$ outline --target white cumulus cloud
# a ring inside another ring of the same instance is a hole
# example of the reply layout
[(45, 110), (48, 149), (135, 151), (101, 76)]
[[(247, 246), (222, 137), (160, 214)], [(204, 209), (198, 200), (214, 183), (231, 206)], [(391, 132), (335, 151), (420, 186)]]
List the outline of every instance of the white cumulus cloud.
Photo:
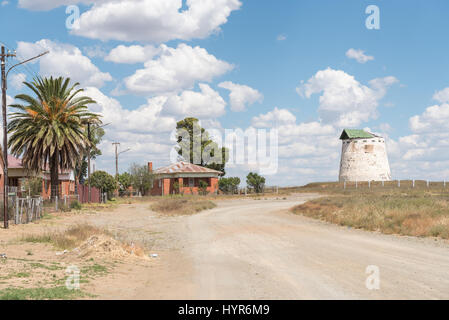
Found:
[(129, 64), (142, 63), (152, 59), (155, 56), (161, 52), (161, 48), (158, 48), (151, 45), (142, 46), (140, 45), (135, 45), (129, 46), (119, 45), (110, 51), (108, 55), (105, 58), (106, 61), (112, 61), (110, 62)]
[(12, 87), (16, 89), (16, 90), (20, 90), (24, 85), (23, 84), (26, 80), (26, 74), (22, 73), (18, 73), (10, 76), (10, 80), (9, 81)]
[(220, 26), (226, 23), (231, 12), (239, 9), (241, 5), (240, 0), (186, 0), (184, 9), (182, 0), (118, 0), (114, 1), (90, 1), (96, 4), (80, 16), (80, 28), (72, 30), (73, 34), (100, 40), (140, 41), (161, 43), (176, 39), (183, 40), (189, 40), (197, 38), (207, 38), (210, 34), (220, 31)]
[(232, 65), (224, 61), (219, 60), (204, 49), (200, 47), (191, 47), (185, 44), (181, 44), (176, 48), (171, 48), (161, 44), (162, 54), (154, 59), (146, 62), (143, 69), (139, 69), (132, 75), (125, 79), (125, 86), (131, 93), (147, 95), (152, 94), (164, 94), (170, 92), (177, 92), (187, 89), (192, 89), (197, 81), (210, 82), (214, 78), (220, 76), (233, 69)]
[(355, 59), (358, 63), (362, 63), (363, 64), (369, 61), (374, 60), (374, 58), (375, 57), (366, 55), (363, 50), (350, 48), (346, 53), (346, 56), (351, 59)]
[(217, 91), (213, 90), (208, 84), (199, 83), (200, 92), (191, 91), (187, 90), (178, 95), (168, 97), (163, 107), (164, 113), (173, 114), (173, 115), (194, 117), (201, 118), (214, 118), (222, 116), (225, 112), (226, 103)]
[(245, 85), (235, 84), (230, 81), (226, 81), (219, 84), (218, 86), (222, 88), (226, 89), (230, 91), (229, 98), (230, 100), (231, 110), (237, 112), (245, 111), (247, 106), (249, 106), (257, 102), (261, 103), (263, 100), (263, 95), (257, 90)]
[(57, 76), (69, 77), (74, 81), (80, 82), (82, 86), (94, 86), (99, 87), (103, 86), (105, 82), (112, 80), (112, 76), (106, 72), (101, 72), (97, 66), (95, 66), (89, 58), (83, 55), (80, 49), (70, 44), (57, 43), (47, 39), (43, 39), (34, 43), (26, 42), (18, 42), (17, 54), (25, 58), (32, 57), (49, 49), (50, 52), (33, 63), (39, 63), (40, 67), (40, 75), (47, 76), (59, 77)]
[(340, 127), (354, 127), (358, 126), (362, 123), (377, 118), (377, 109), (379, 102), (386, 94), (387, 88), (398, 81), (395, 77), (376, 78), (370, 81), (370, 87), (364, 85), (359, 82), (352, 76), (341, 70), (336, 70), (330, 68), (319, 71), (305, 83), (302, 83), (297, 89), (298, 94), (306, 98), (310, 98), (314, 94), (322, 93), (319, 99), (319, 106), (318, 111), (324, 123), (330, 123)]
[(261, 114), (257, 116), (252, 119), (252, 125), (257, 128), (276, 127), (283, 125), (293, 124), (296, 122), (296, 118), (291, 112), (286, 109), (280, 109), (276, 107), (273, 110), (265, 114)]

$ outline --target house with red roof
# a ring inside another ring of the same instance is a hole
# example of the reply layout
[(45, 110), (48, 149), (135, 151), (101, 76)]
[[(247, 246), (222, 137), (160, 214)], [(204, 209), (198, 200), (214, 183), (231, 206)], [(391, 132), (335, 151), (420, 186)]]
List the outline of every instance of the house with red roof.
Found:
[(214, 194), (218, 193), (218, 180), (222, 172), (203, 167), (186, 162), (179, 162), (153, 171), (153, 166), (152, 162), (148, 162), (148, 170), (154, 174), (153, 188), (150, 190), (150, 194), (154, 196), (174, 194), (178, 192), (182, 194), (199, 194), (200, 188), (200, 181), (207, 183), (207, 193)]
[[(13, 190), (19, 194), (26, 191), (25, 187), (27, 179), (35, 177), (42, 177), (42, 197), (45, 199), (49, 199), (51, 195), (50, 171), (46, 169), (37, 173), (27, 170), (22, 164), (22, 160), (11, 155), (8, 155), (8, 184), (11, 190)], [(59, 173), (59, 192), (61, 197), (75, 194), (75, 176), (73, 170), (65, 170)], [(4, 180), (4, 164), (3, 157), (1, 157), (0, 166), (0, 190), (3, 190)]]

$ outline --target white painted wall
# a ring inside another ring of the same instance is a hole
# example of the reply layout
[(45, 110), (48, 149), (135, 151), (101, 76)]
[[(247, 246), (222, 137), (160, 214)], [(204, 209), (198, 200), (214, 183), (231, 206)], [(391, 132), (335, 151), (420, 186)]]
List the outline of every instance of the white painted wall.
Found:
[(361, 139), (343, 140), (339, 179), (341, 182), (346, 181), (391, 181), (391, 173), (386, 150), (386, 146), (384, 138), (378, 137), (367, 139)]

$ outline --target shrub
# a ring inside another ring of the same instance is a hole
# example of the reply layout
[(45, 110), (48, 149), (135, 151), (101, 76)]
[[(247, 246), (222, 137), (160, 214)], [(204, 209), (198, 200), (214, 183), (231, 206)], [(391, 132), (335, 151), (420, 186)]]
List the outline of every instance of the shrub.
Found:
[(91, 176), (89, 180), (90, 185), (99, 189), (103, 192), (107, 192), (109, 197), (111, 197), (113, 191), (117, 189), (118, 185), (118, 184), (115, 178), (111, 175), (104, 171), (95, 171)]
[(208, 194), (207, 187), (208, 189), (208, 184), (204, 181), (200, 180), (199, 183), (199, 191), (200, 195), (206, 195)]
[(264, 189), (265, 185), (265, 178), (261, 176), (256, 173), (250, 172), (247, 177), (246, 182), (248, 186), (249, 187), (254, 190), (254, 192), (258, 193), (262, 193)]
[(80, 210), (82, 209), (82, 207), (81, 203), (77, 200), (73, 201), (70, 205), (70, 207), (71, 209)]
[(219, 181), (219, 189), (223, 192), (227, 194), (234, 194), (238, 192), (238, 188), (240, 184), (241, 181), (240, 178), (236, 177), (231, 177), (229, 178), (221, 178)]

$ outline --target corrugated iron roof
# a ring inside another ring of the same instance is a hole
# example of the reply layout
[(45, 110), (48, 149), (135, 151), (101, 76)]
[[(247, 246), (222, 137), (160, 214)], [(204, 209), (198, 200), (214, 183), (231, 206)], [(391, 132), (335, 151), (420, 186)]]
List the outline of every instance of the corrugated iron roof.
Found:
[(154, 171), (154, 174), (165, 174), (186, 173), (208, 173), (221, 174), (222, 172), (204, 167), (203, 167), (186, 162), (180, 162), (164, 167), (160, 168)]
[(377, 137), (371, 133), (367, 132), (363, 130), (357, 129), (344, 129), (340, 138), (341, 140), (352, 139), (366, 138), (367, 139)]
[(22, 161), (22, 160), (11, 155), (8, 155), (8, 168), (18, 169), (23, 168)]

